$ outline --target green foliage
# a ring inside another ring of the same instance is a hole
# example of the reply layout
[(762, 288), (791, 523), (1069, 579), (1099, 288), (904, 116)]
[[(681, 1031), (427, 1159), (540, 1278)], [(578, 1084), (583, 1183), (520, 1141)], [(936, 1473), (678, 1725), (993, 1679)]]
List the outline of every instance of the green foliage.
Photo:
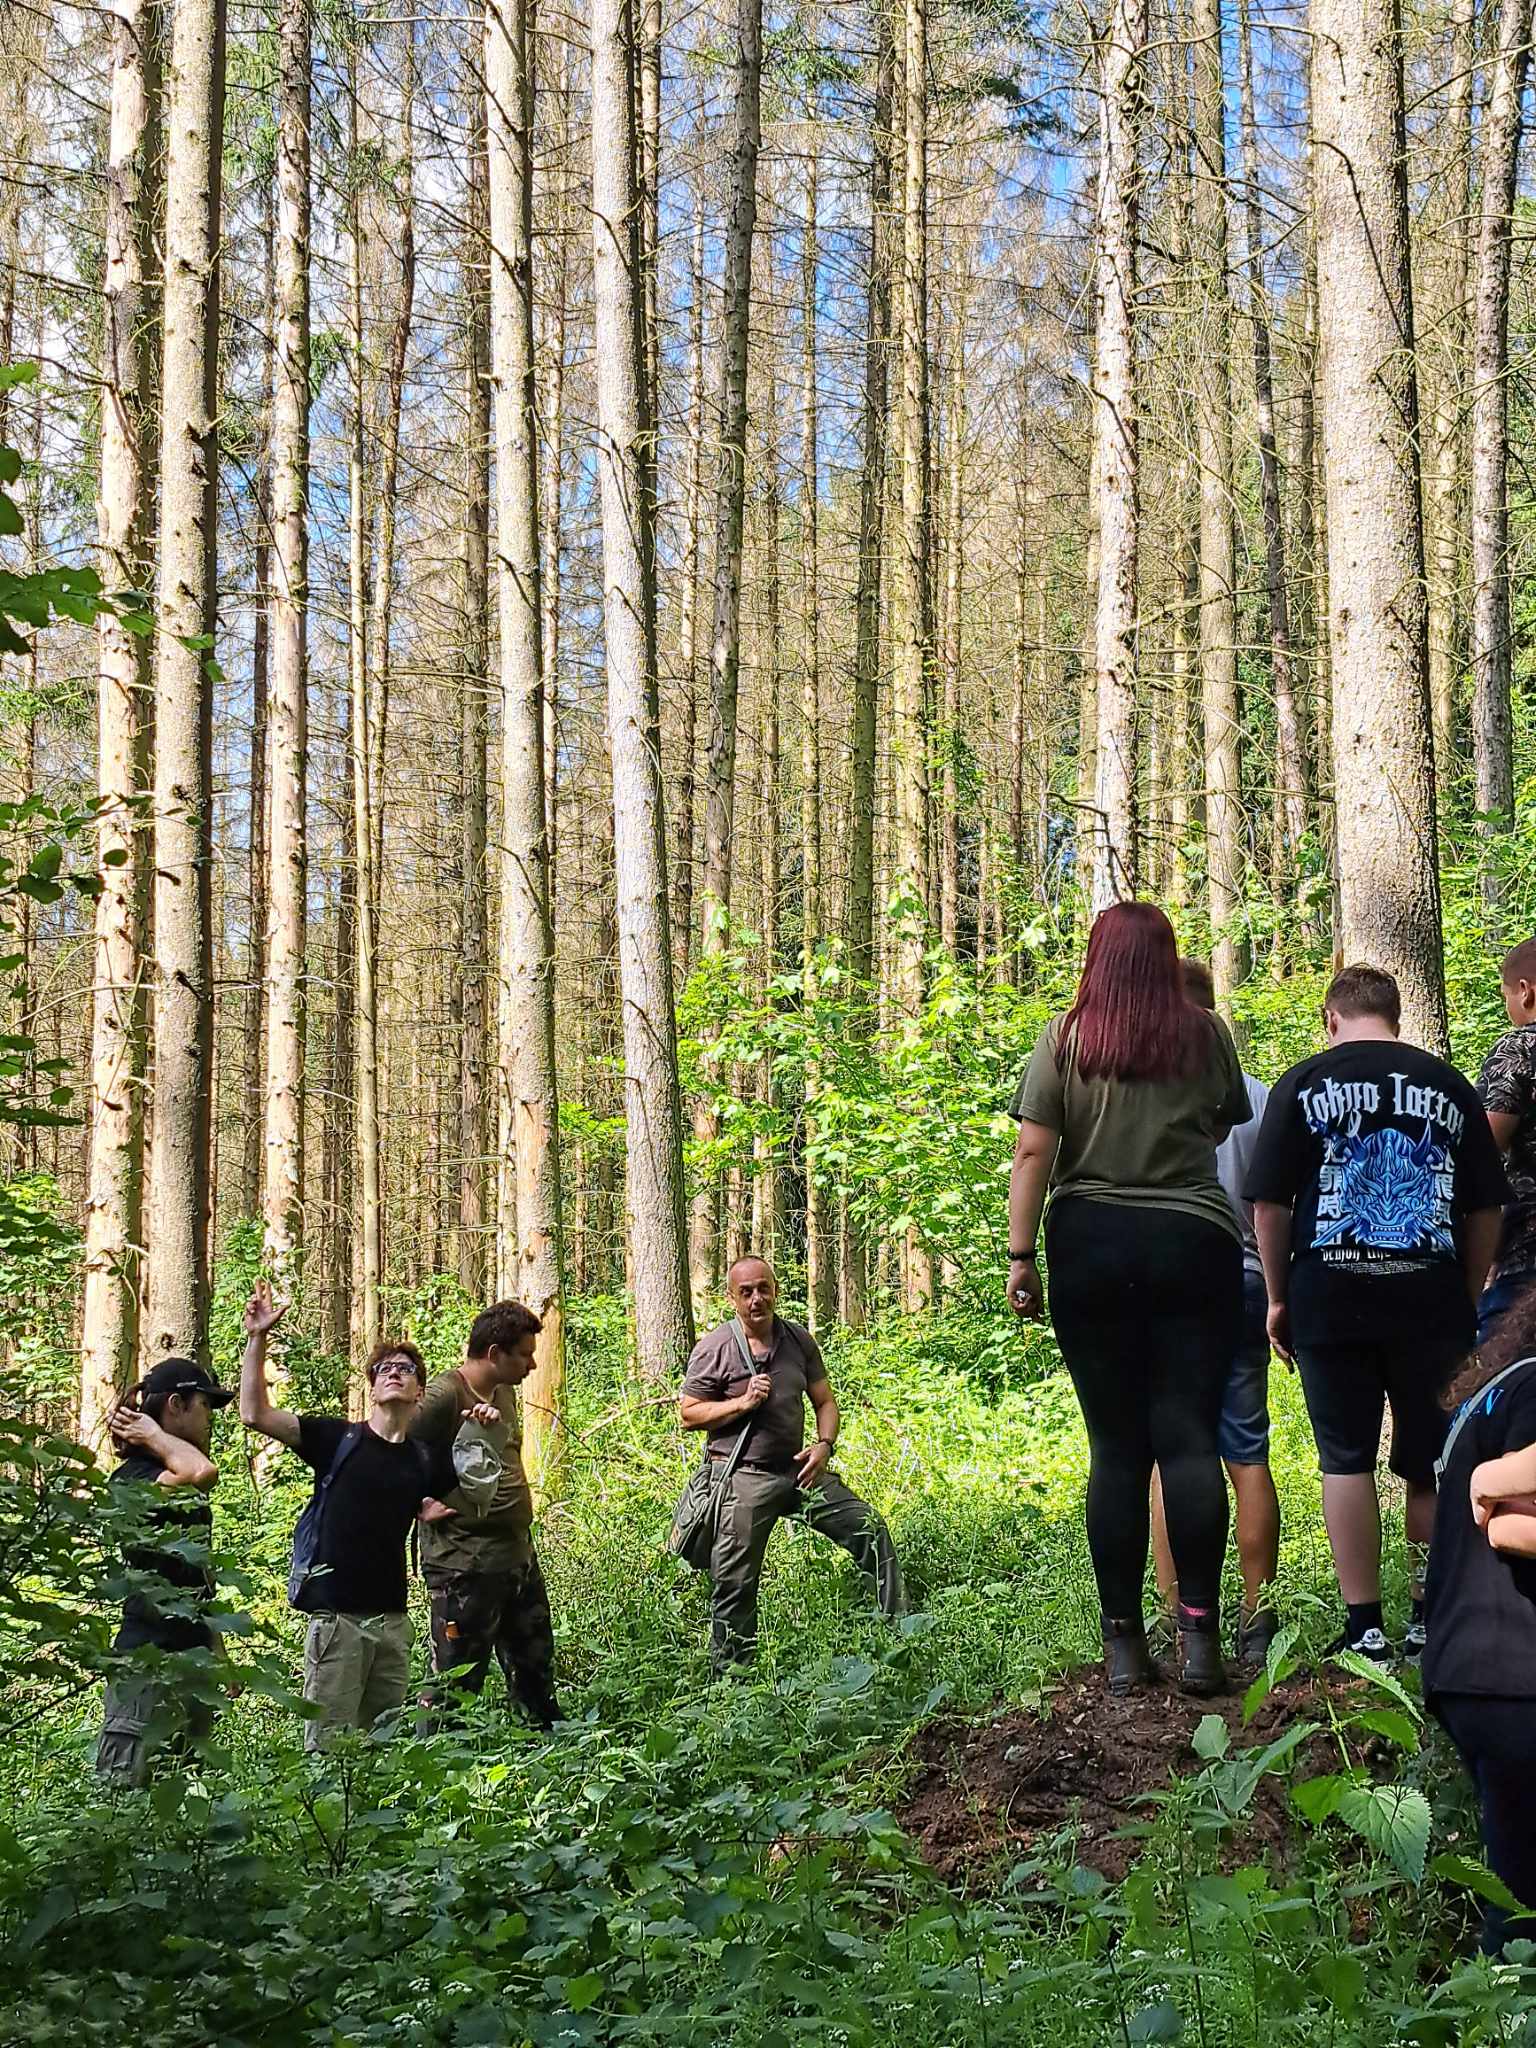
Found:
[(74, 1341), (74, 1317), (81, 1272), (83, 1240), (74, 1220), (60, 1216), (59, 1192), (50, 1175), (32, 1174), (0, 1185), (0, 1337), (6, 1340), (7, 1353), (0, 1386), (10, 1396), (56, 1403), (73, 1393), (78, 1376), (78, 1355)]

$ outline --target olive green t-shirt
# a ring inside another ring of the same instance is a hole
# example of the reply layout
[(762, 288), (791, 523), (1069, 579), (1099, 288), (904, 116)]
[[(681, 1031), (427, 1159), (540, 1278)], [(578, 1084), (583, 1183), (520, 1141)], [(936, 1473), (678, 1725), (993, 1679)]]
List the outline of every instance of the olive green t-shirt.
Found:
[[(503, 1418), (500, 1426), (486, 1430), (504, 1464), (491, 1506), (477, 1515), (457, 1489), (442, 1498), (458, 1511), (452, 1519), (421, 1525), (420, 1550), (424, 1571), (496, 1571), (526, 1562), (531, 1550), (532, 1498), (520, 1457), (521, 1429), (516, 1394), (511, 1387), (498, 1387), (489, 1398)], [(465, 1411), (479, 1399), (456, 1369), (437, 1375), (424, 1392), (409, 1433), (433, 1446), (452, 1447)]]
[(1073, 1195), (1117, 1204), (1162, 1206), (1203, 1218), (1239, 1237), (1239, 1225), (1217, 1175), (1216, 1146), (1230, 1128), (1249, 1122), (1252, 1112), (1237, 1053), (1223, 1021), (1202, 1011), (1210, 1030), (1209, 1055), (1191, 1074), (1164, 1081), (1083, 1078), (1071, 1048), (1064, 1069), (1056, 1060), (1062, 1017), (1051, 1018), (1042, 1031), (1011, 1104), (1014, 1117), (1060, 1133), (1060, 1146), (1051, 1177), (1052, 1196)]

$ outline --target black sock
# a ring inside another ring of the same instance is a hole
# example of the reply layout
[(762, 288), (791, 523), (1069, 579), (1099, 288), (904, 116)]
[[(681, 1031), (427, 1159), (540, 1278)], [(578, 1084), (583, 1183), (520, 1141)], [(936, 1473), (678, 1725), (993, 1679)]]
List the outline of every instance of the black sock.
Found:
[(1382, 1603), (1379, 1599), (1371, 1602), (1346, 1605), (1346, 1633), (1351, 1644), (1358, 1642), (1370, 1628), (1383, 1629)]
[(1416, 1624), (1423, 1624), (1425, 1616), (1425, 1606), (1424, 1599), (1422, 1595), (1412, 1599), (1411, 1608), (1411, 1621)]

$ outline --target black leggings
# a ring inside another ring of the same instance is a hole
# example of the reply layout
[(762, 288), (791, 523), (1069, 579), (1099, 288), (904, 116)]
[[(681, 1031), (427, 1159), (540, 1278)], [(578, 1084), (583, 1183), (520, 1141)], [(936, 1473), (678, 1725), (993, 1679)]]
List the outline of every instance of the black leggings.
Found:
[(1171, 1209), (1068, 1197), (1052, 1203), (1045, 1234), (1052, 1322), (1090, 1435), (1091, 1463), (1087, 1499), (1087, 1529), (1101, 1604), (1105, 1617), (1124, 1620), (1140, 1616), (1149, 1537), (1149, 1482), (1154, 1463), (1160, 1468), (1169, 1538), (1184, 1603), (1214, 1610), (1218, 1603), (1228, 1517), (1227, 1493), (1216, 1443), (1225, 1384), (1242, 1339), (1242, 1253), (1236, 1237), (1210, 1221)]
[[(1461, 1755), (1478, 1792), (1487, 1864), (1522, 1904), (1536, 1906), (1536, 1699), (1441, 1693), (1430, 1703)], [(1485, 1954), (1499, 1956), (1507, 1942), (1518, 1938), (1536, 1939), (1536, 1918), (1517, 1918), (1490, 1904), (1485, 1909), (1482, 1949)]]

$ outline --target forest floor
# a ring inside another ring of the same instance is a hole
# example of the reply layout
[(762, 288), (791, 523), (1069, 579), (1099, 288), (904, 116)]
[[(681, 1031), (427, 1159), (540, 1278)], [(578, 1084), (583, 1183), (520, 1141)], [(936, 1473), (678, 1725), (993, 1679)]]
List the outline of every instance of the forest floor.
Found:
[[(1276, 1685), (1247, 1718), (1244, 1685), (1210, 1699), (1192, 1699), (1167, 1680), (1123, 1700), (1109, 1695), (1099, 1667), (1085, 1664), (1070, 1672), (1035, 1705), (1011, 1706), (989, 1718), (946, 1716), (926, 1725), (912, 1747), (917, 1770), (896, 1815), (938, 1876), (968, 1892), (988, 1891), (1016, 1862), (1067, 1834), (1076, 1861), (1115, 1883), (1124, 1878), (1142, 1850), (1141, 1834), (1155, 1795), (1166, 1792), (1174, 1776), (1200, 1768), (1194, 1732), (1210, 1715), (1221, 1719), (1234, 1743), (1255, 1746), (1274, 1741), (1300, 1720), (1319, 1728), (1293, 1759), (1289, 1777), (1266, 1778), (1224, 1848), (1223, 1860), (1233, 1867), (1253, 1860), (1283, 1877), (1294, 1856), (1295, 1823), (1289, 1807), (1290, 1783), (1337, 1767), (1337, 1749), (1325, 1732), (1330, 1706), (1348, 1718), (1364, 1705), (1364, 1683), (1343, 1672), (1298, 1672)], [(1361, 1750), (1362, 1762), (1385, 1762), (1387, 1744)]]

